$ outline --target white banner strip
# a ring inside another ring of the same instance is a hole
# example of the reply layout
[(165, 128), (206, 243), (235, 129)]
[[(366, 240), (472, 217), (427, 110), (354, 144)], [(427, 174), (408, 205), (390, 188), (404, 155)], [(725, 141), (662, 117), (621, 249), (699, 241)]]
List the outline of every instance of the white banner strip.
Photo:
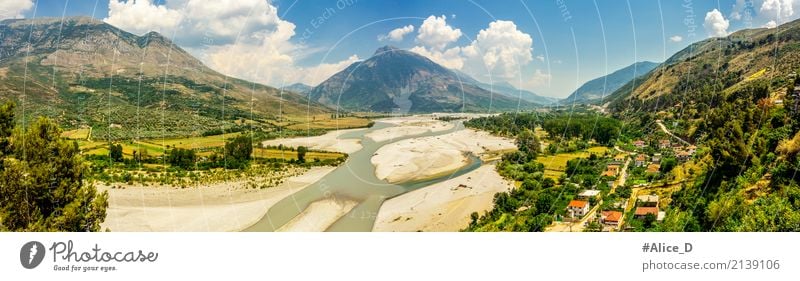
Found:
[(619, 280), (674, 280), (685, 277), (689, 280), (745, 280), (756, 278), (763, 280), (798, 280), (799, 233), (488, 233), (99, 233), (91, 234), (69, 233), (0, 233), (0, 280), (148, 280), (203, 280), (245, 277), (266, 280), (540, 280), (560, 279)]

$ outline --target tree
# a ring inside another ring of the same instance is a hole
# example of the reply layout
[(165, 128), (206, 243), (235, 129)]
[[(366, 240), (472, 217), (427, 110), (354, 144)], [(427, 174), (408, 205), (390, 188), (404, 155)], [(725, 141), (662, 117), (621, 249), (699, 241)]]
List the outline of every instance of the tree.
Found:
[(526, 153), (530, 159), (535, 159), (540, 150), (540, 143), (538, 138), (530, 129), (524, 129), (517, 137), (516, 144), (519, 150), (520, 151)]
[[(12, 231), (98, 231), (105, 218), (108, 204), (108, 196), (106, 192), (98, 193), (94, 187), (82, 181), (87, 167), (80, 156), (77, 144), (60, 138), (61, 131), (55, 123), (45, 118), (39, 118), (25, 131), (17, 128), (11, 136), (0, 135), (3, 142), (10, 143), (9, 154), (0, 155), (0, 213), (0, 221), (5, 229)], [(3, 106), (0, 110), (0, 116), (9, 116), (7, 110), (14, 107)], [(0, 132), (7, 130), (8, 123), (0, 121)]]
[(299, 146), (297, 149), (297, 158), (298, 162), (303, 163), (305, 163), (305, 156), (307, 152), (307, 148), (304, 146)]
[(670, 172), (671, 171), (677, 166), (677, 162), (676, 158), (672, 156), (667, 156), (669, 157), (665, 157), (661, 160), (661, 164), (660, 168), (661, 172), (665, 174)]
[(247, 166), (252, 158), (252, 150), (253, 152), (252, 139), (245, 135), (241, 135), (235, 138), (234, 138), (225, 145), (224, 152), (225, 159), (227, 168), (239, 169)]
[(651, 228), (655, 222), (657, 218), (655, 214), (651, 213), (649, 213), (645, 215), (643, 222), (643, 226), (646, 228)]
[(7, 149), (9, 145), (9, 139), (13, 132), (14, 126), (14, 111), (15, 107), (14, 103), (9, 102), (0, 107), (0, 158), (4, 154), (8, 153)]
[(167, 159), (170, 164), (174, 166), (179, 167), (185, 170), (190, 170), (194, 165), (196, 161), (196, 156), (195, 151), (191, 149), (186, 149), (176, 148), (169, 151)]
[(117, 162), (122, 162), (123, 160), (123, 156), (122, 147), (120, 144), (114, 145), (115, 144), (110, 144), (109, 149), (109, 155), (112, 161)]
[(137, 162), (141, 162), (148, 161), (149, 157), (147, 150), (148, 149), (142, 148), (140, 150), (136, 151), (134, 151), (134, 160)]

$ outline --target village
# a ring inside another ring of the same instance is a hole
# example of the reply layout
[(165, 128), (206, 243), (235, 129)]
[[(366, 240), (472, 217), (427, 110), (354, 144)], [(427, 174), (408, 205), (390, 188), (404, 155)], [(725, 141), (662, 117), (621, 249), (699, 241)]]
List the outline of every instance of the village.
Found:
[(686, 179), (686, 170), (690, 170), (692, 159), (697, 153), (697, 147), (671, 134), (659, 120), (657, 124), (662, 127), (662, 131), (646, 139), (639, 139), (615, 147), (613, 155), (609, 150), (600, 160), (606, 164), (601, 173), (599, 182), (588, 189), (584, 189), (574, 195), (567, 205), (561, 222), (557, 222), (547, 231), (643, 231), (664, 219), (671, 193), (678, 188)]

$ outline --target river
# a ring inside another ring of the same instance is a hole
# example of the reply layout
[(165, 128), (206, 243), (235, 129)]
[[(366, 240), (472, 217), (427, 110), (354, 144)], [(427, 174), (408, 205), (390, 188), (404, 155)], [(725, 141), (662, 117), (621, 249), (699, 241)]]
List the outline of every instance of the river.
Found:
[(480, 158), (470, 155), (470, 164), (452, 173), (428, 180), (397, 184), (391, 184), (379, 179), (375, 175), (375, 168), (370, 159), (379, 148), (389, 143), (411, 138), (442, 135), (464, 129), (463, 122), (454, 120), (452, 129), (436, 132), (430, 132), (402, 137), (380, 142), (375, 142), (364, 136), (370, 132), (392, 126), (392, 124), (377, 121), (374, 126), (369, 129), (342, 134), (338, 139), (360, 139), (363, 148), (350, 154), (346, 162), (316, 182), (283, 199), (270, 208), (264, 217), (244, 231), (273, 231), (281, 227), (308, 207), (312, 202), (331, 198), (355, 201), (359, 203), (351, 211), (327, 228), (327, 231), (371, 231), (378, 212), (382, 204), (386, 199), (396, 196), (467, 173), (479, 167), (481, 163)]

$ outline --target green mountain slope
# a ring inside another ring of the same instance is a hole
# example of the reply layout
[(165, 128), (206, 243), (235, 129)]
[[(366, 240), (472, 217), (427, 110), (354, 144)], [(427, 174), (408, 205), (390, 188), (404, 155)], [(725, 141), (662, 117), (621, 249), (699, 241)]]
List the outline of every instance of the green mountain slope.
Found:
[(109, 139), (167, 137), (197, 135), (209, 130), (234, 127), (236, 120), (247, 119), (266, 124), (284, 115), (306, 116), (310, 114), (329, 113), (330, 109), (292, 93), (283, 92), (271, 87), (225, 76), (210, 69), (168, 39), (154, 32), (139, 37), (100, 21), (85, 17), (76, 17), (64, 19), (3, 20), (0, 24), (0, 51), (3, 55), (0, 65), (0, 99), (17, 101), (20, 121), (28, 122), (38, 116), (47, 116), (57, 120), (64, 128), (93, 127), (95, 138)]
[(800, 21), (794, 21), (772, 29), (764, 28), (738, 31), (724, 38), (710, 38), (693, 44), (675, 54), (662, 64), (640, 80), (631, 82), (612, 94), (612, 110), (619, 112), (626, 111), (646, 111), (661, 110), (668, 107), (704, 104), (702, 107), (714, 106), (710, 100), (702, 100), (699, 93), (725, 90), (754, 78), (767, 79), (778, 78), (794, 70), (800, 62)]

